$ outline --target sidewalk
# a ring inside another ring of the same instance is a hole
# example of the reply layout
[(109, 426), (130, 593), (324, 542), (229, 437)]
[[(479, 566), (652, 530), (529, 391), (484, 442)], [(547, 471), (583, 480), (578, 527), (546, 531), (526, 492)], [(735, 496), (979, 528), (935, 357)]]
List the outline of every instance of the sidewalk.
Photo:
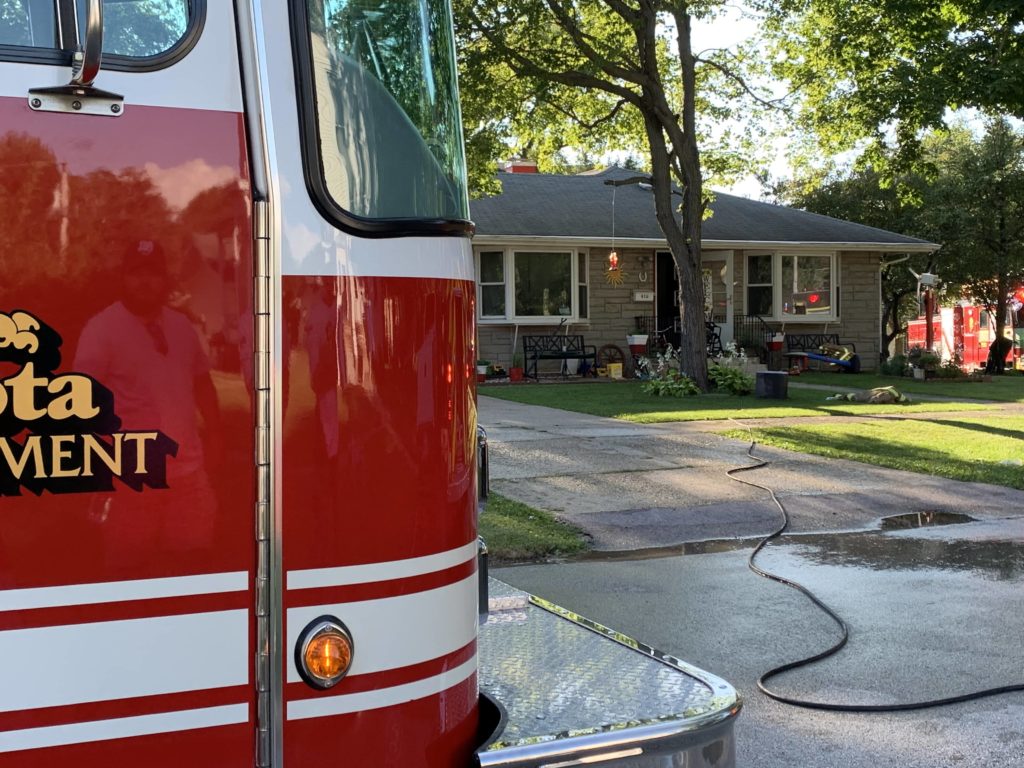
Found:
[[(614, 551), (669, 546), (696, 540), (755, 536), (770, 532), (778, 522), (778, 511), (762, 491), (731, 481), (724, 472), (747, 463), (747, 443), (713, 434), (736, 426), (728, 422), (686, 422), (645, 425), (489, 398), (484, 393), (479, 400), (480, 423), (487, 429), (490, 444), (492, 489), (499, 493), (549, 511), (589, 533), (597, 550)], [(956, 481), (758, 446), (755, 453), (773, 463), (750, 478), (776, 489), (790, 511), (793, 532), (872, 529), (882, 517), (913, 512), (959, 512), (982, 520), (1018, 516), (1024, 508), (1024, 491)]]

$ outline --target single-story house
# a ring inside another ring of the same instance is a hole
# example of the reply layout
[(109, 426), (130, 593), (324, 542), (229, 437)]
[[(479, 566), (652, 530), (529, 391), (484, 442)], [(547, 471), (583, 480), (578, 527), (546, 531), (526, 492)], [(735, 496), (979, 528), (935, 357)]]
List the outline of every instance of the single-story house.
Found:
[[(638, 178), (638, 172), (617, 167), (575, 175), (541, 174), (520, 165), (515, 172), (501, 172), (502, 194), (471, 201), (471, 216), (477, 227), (474, 242), (477, 288), (478, 357), (508, 366), (524, 335), (558, 333), (584, 334), (586, 345), (616, 344), (625, 351), (627, 334), (656, 331), (670, 341), (678, 342), (677, 274), (665, 239), (657, 224), (650, 185), (642, 182), (613, 186), (606, 182)], [(903, 254), (932, 251), (939, 247), (923, 240), (804, 211), (715, 192), (711, 217), (703, 222), (702, 258), (707, 317), (717, 326), (723, 341), (747, 347), (767, 329), (793, 334), (834, 333), (855, 345), (864, 369), (877, 367), (881, 333), (881, 265)], [(611, 251), (618, 256), (618, 270), (609, 270)]]

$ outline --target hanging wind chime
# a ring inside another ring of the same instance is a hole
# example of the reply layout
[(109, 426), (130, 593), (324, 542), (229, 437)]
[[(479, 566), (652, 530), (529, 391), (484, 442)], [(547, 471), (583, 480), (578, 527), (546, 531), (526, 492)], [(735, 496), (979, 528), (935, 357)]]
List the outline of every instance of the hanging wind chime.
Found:
[(619, 256), (616, 249), (615, 240), (615, 205), (616, 191), (617, 187), (613, 184), (612, 215), (612, 238), (611, 250), (608, 256), (608, 268), (605, 274), (605, 278), (607, 283), (614, 286), (618, 286), (622, 285), (626, 276), (625, 272), (621, 270), (619, 262)]

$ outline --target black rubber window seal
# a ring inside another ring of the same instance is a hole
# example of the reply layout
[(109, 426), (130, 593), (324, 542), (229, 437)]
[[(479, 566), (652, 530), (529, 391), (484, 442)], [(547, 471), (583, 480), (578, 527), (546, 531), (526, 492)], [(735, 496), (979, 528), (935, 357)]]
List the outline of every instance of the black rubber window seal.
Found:
[[(184, 34), (172, 47), (156, 55), (144, 57), (135, 57), (117, 54), (103, 53), (101, 71), (138, 72), (152, 72), (170, 67), (185, 57), (194, 47), (201, 36), (206, 20), (207, 0), (190, 0), (189, 19)], [(54, 48), (6, 45), (0, 45), (0, 61), (55, 66), (71, 67), (71, 52)]]

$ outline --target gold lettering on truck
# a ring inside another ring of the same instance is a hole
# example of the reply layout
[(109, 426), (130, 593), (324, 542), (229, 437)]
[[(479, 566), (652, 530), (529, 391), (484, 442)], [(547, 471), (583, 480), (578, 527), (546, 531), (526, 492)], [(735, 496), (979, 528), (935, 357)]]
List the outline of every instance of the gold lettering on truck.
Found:
[(114, 490), (114, 479), (135, 490), (166, 487), (166, 457), (175, 455), (177, 445), (159, 431), (120, 431), (112, 394), (99, 382), (84, 373), (54, 371), (60, 362), (60, 336), (32, 314), (20, 310), (9, 313), (0, 312), (0, 362), (20, 366), (16, 372), (0, 379), (0, 495), (20, 495), (23, 488), (38, 495), (45, 491), (58, 493)]

